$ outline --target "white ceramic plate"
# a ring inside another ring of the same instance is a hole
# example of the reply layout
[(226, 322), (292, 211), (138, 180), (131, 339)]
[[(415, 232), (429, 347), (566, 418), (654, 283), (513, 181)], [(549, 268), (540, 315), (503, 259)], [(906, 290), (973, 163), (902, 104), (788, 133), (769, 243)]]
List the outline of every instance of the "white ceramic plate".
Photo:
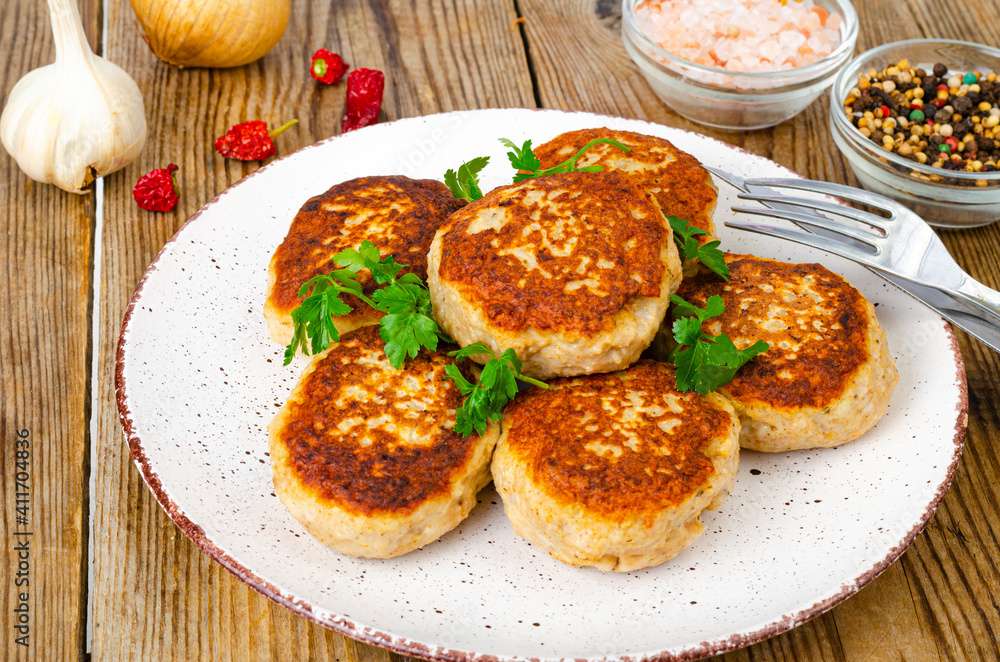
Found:
[(135, 293), (122, 329), (117, 369), (119, 409), (131, 452), (148, 484), (171, 517), (203, 550), (251, 585), (293, 610), (355, 638), (413, 655), (451, 659), (645, 656), (692, 657), (737, 648), (788, 629), (848, 598), (896, 559), (925, 524), (947, 487), (961, 451), (966, 411), (965, 373), (950, 330), (941, 319), (855, 264), (798, 245), (730, 230), (722, 224), (735, 197), (722, 183), (716, 221), (724, 248), (785, 260), (819, 262), (844, 275), (874, 302), (902, 376), (887, 417), (864, 438), (839, 449), (772, 455), (744, 452), (735, 489), (719, 511), (705, 513), (706, 533), (672, 562), (653, 569), (621, 575), (574, 569), (553, 560), (514, 535), (491, 488), (481, 492), (481, 503), (459, 528), (424, 549), (392, 561), (359, 560), (337, 554), (314, 541), (283, 508), (272, 492), (266, 426), (293, 386), (306, 359), (282, 368), (281, 348), (269, 343), (262, 314), (268, 261), (302, 202), (338, 182), (359, 176), (399, 174), (432, 179), (474, 155), (491, 154), (483, 188), (508, 182), (511, 172), (497, 137), (543, 141), (567, 130), (601, 125), (663, 136), (708, 164), (746, 175), (789, 175), (781, 166), (702, 136), (639, 121), (554, 111), (490, 110), (443, 114), (378, 125), (311, 146), (270, 165), (228, 190), (194, 216), (165, 247)]

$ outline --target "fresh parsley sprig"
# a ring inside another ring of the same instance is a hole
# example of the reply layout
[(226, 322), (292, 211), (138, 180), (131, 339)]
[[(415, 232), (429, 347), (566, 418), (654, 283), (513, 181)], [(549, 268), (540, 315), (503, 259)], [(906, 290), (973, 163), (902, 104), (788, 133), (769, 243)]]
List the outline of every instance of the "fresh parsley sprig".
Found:
[(391, 365), (397, 369), (402, 367), (407, 358), (415, 358), (421, 349), (436, 351), (439, 339), (443, 337), (443, 333), (432, 316), (429, 291), (421, 279), (413, 273), (407, 273), (372, 294), (376, 309), (386, 314), (380, 319), (380, 334), (385, 344), (385, 352)]
[(713, 272), (725, 280), (729, 281), (729, 270), (724, 258), (723, 252), (718, 248), (721, 243), (718, 239), (701, 244), (696, 237), (708, 235), (708, 233), (675, 216), (668, 216), (668, 220), (673, 232), (674, 239), (679, 251), (682, 261), (696, 259)]
[(457, 170), (449, 169), (444, 173), (444, 182), (448, 187), (455, 198), (471, 202), (483, 196), (479, 183), (478, 176), (489, 162), (489, 156), (481, 156), (464, 163)]
[(364, 269), (369, 270), (375, 283), (380, 285), (392, 282), (401, 271), (406, 268), (403, 264), (398, 263), (393, 256), (382, 257), (379, 250), (372, 242), (365, 240), (356, 248), (344, 249), (333, 256), (333, 262), (337, 265), (356, 273)]
[(518, 171), (513, 178), (514, 183), (528, 179), (559, 173), (578, 172), (601, 172), (604, 166), (596, 165), (577, 167), (576, 164), (586, 151), (599, 144), (608, 144), (626, 153), (631, 151), (627, 145), (611, 138), (597, 138), (588, 142), (570, 158), (554, 166), (543, 169), (540, 161), (532, 149), (531, 140), (527, 140), (519, 147), (512, 141), (506, 138), (501, 138), (500, 142), (510, 150), (507, 155), (512, 166)]
[[(392, 366), (401, 368), (407, 357), (414, 358), (422, 348), (435, 351), (442, 333), (432, 316), (429, 292), (421, 279), (413, 273), (400, 274), (406, 267), (391, 256), (381, 256), (377, 247), (371, 241), (363, 241), (358, 248), (346, 249), (335, 254), (332, 261), (342, 268), (309, 279), (300, 289), (299, 296), (305, 298), (292, 313), (293, 337), (284, 354), (285, 366), (290, 363), (300, 348), (305, 355), (318, 353), (341, 339), (332, 318), (348, 314), (354, 309), (339, 298), (343, 294), (354, 296), (375, 310), (385, 313), (380, 320), (380, 334), (385, 344), (385, 352)], [(368, 269), (375, 284), (382, 286), (367, 296), (356, 276), (362, 269)]]
[[(401, 368), (408, 358), (415, 358), (423, 348), (435, 352), (440, 341), (453, 342), (442, 331), (433, 317), (429, 291), (423, 280), (413, 273), (401, 273), (406, 267), (391, 256), (382, 256), (374, 243), (365, 240), (355, 249), (346, 249), (334, 255), (333, 262), (342, 268), (309, 279), (300, 287), (299, 296), (306, 297), (292, 313), (294, 328), (293, 339), (285, 350), (284, 363), (289, 364), (300, 347), (304, 354), (318, 353), (340, 338), (332, 318), (350, 313), (353, 308), (338, 297), (348, 293), (384, 314), (379, 323), (385, 353), (392, 367)], [(456, 384), (465, 400), (456, 413), (455, 431), (464, 436), (484, 433), (490, 420), (500, 420), (504, 408), (517, 394), (519, 381), (547, 389), (546, 383), (522, 374), (522, 364), (514, 350), (508, 349), (498, 357), (483, 343), (475, 343), (448, 354), (459, 360), (486, 353), (490, 358), (482, 369), (475, 384), (466, 379), (454, 362), (445, 367), (446, 374)], [(356, 275), (366, 268), (379, 288), (366, 296)]]
[(483, 354), (491, 357), (483, 367), (475, 384), (467, 380), (455, 363), (445, 366), (446, 375), (454, 382), (465, 399), (456, 412), (455, 432), (467, 437), (473, 433), (484, 434), (489, 421), (501, 421), (504, 408), (519, 393), (518, 380), (542, 388), (548, 388), (547, 384), (522, 373), (522, 364), (513, 349), (506, 349), (499, 357), (483, 343), (475, 343), (447, 354), (457, 360)]
[(293, 333), (291, 341), (284, 351), (284, 364), (288, 365), (300, 348), (304, 354), (315, 354), (327, 348), (331, 342), (339, 341), (340, 337), (332, 318), (346, 315), (354, 309), (340, 298), (342, 294), (349, 294), (370, 305), (374, 303), (363, 293), (361, 284), (357, 281), (355, 271), (348, 269), (337, 269), (328, 274), (318, 275), (306, 281), (300, 288), (298, 296), (303, 299), (299, 306), (292, 311)]
[(715, 295), (708, 297), (705, 308), (700, 308), (673, 294), (671, 300), (675, 308), (675, 320), (672, 327), (674, 339), (678, 344), (672, 354), (672, 359), (676, 367), (676, 380), (678, 391), (694, 391), (704, 395), (730, 382), (741, 367), (750, 360), (768, 349), (770, 345), (759, 340), (745, 349), (738, 349), (725, 333), (713, 336), (705, 332), (702, 327), (706, 320), (719, 316), (726, 310), (721, 296)]

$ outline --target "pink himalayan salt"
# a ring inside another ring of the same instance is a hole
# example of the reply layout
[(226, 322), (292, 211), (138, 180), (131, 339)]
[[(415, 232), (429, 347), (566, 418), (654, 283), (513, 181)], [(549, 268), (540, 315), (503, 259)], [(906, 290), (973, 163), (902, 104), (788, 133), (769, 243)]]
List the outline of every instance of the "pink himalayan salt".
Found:
[(665, 0), (644, 0), (635, 7), (639, 29), (661, 47), (679, 58), (699, 64), (739, 72), (755, 72), (787, 70), (810, 64), (830, 54), (841, 42), (841, 18), (808, 0)]

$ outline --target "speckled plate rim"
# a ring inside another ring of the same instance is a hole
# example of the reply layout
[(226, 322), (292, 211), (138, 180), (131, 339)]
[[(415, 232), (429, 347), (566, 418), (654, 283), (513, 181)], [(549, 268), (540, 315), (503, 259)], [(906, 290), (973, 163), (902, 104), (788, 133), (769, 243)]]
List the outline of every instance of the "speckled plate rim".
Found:
[[(204, 552), (241, 580), (266, 597), (317, 623), (351, 638), (398, 653), (433, 660), (494, 662), (505, 658), (479, 652), (448, 649), (416, 641), (374, 628), (357, 624), (345, 616), (332, 613), (318, 615), (308, 602), (286, 594), (229, 555), (205, 534), (204, 530), (181, 510), (164, 488), (145, 453), (141, 439), (135, 434), (124, 374), (127, 335), (133, 311), (142, 294), (147, 280), (168, 248), (208, 209), (235, 188), (241, 186), (258, 174), (305, 150), (310, 150), (336, 140), (341, 136), (332, 136), (275, 160), (241, 179), (220, 193), (189, 217), (161, 249), (140, 280), (128, 303), (123, 319), (116, 348), (115, 381), (116, 399), (120, 421), (132, 459), (155, 498), (176, 526)], [(739, 649), (785, 632), (824, 613), (855, 594), (882, 573), (898, 559), (928, 523), (950, 486), (962, 454), (968, 417), (968, 396), (966, 372), (956, 336), (950, 325), (941, 319), (953, 356), (959, 397), (954, 430), (953, 453), (943, 481), (939, 484), (921, 517), (885, 557), (834, 594), (804, 609), (782, 616), (753, 632), (700, 643), (676, 652), (665, 651), (651, 652), (638, 657), (621, 657), (626, 662), (641, 660), (694, 660)], [(375, 126), (398, 125), (424, 120), (428, 117), (443, 117), (474, 113), (530, 110), (541, 113), (553, 113), (591, 119), (597, 127), (613, 117), (599, 114), (542, 109), (505, 108), (459, 111), (396, 120)], [(767, 160), (789, 177), (802, 178), (798, 174), (766, 158), (751, 154), (740, 148), (697, 133), (702, 138), (725, 148)], [(643, 120), (629, 120), (653, 127), (662, 126)]]

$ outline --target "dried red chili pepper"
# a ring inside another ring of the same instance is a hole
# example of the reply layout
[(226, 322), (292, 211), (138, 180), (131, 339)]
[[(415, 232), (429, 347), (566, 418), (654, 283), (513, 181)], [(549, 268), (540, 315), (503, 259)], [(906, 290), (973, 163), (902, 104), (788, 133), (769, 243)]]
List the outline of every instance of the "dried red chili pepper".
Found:
[(321, 48), (316, 51), (311, 58), (310, 69), (310, 75), (316, 80), (327, 85), (331, 85), (339, 81), (350, 67), (339, 54)]
[(225, 157), (245, 161), (264, 160), (272, 156), (277, 152), (273, 139), (291, 127), (298, 123), (298, 119), (293, 119), (280, 126), (272, 132), (268, 131), (267, 124), (259, 119), (236, 124), (216, 140), (214, 144), (216, 151)]
[(148, 211), (167, 212), (172, 211), (178, 203), (179, 197), (175, 188), (173, 174), (179, 167), (171, 162), (167, 167), (155, 169), (140, 177), (132, 189), (133, 197), (140, 208)]
[(343, 133), (377, 123), (381, 109), (384, 88), (384, 74), (378, 70), (366, 68), (359, 68), (354, 70), (348, 75), (345, 111), (341, 124), (341, 132)]

